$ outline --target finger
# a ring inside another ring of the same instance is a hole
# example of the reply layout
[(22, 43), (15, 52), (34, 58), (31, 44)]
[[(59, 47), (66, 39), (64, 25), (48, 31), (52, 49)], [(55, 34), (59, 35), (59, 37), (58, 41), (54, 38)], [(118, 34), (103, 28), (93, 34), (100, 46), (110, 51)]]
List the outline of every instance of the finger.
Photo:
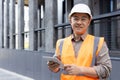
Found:
[(68, 74), (72, 75), (73, 74), (72, 71), (68, 71)]
[(67, 68), (71, 67), (71, 65), (67, 64), (65, 64), (64, 67)]
[(49, 60), (48, 64), (54, 64), (56, 62), (50, 61)]
[(55, 65), (51, 65), (54, 67), (59, 67), (59, 64), (53, 64)]
[(61, 65), (57, 64), (52, 64), (54, 65), (48, 65), (49, 67), (53, 68), (57, 68)]
[(49, 60), (48, 65), (51, 65), (58, 64), (58, 63), (51, 61), (50, 62)]

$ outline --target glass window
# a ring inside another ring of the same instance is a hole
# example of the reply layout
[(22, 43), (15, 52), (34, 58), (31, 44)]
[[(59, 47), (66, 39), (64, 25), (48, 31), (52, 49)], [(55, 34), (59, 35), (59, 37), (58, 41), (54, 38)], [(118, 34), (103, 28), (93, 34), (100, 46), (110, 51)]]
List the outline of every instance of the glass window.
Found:
[(93, 22), (94, 28), (94, 32), (93, 30), (94, 34), (96, 34), (98, 36), (103, 36), (105, 38), (105, 42), (106, 41), (108, 46), (110, 50), (120, 50), (120, 30), (119, 32), (120, 28), (120, 23), (119, 25), (120, 21), (120, 16), (112, 16), (114, 11), (114, 13), (116, 12), (117, 14), (117, 10), (120, 10), (120, 0), (100, 0), (100, 5), (103, 5), (99, 7), (100, 15), (104, 14), (108, 14), (110, 15), (111, 12), (111, 16), (106, 15), (107, 16), (102, 16), (104, 17), (98, 20), (94, 20)]

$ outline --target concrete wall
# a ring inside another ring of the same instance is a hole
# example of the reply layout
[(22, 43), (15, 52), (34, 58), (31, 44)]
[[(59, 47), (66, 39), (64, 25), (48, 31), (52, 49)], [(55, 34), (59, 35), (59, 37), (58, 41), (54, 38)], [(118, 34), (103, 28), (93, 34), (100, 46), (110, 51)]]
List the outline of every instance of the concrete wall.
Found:
[(43, 54), (45, 57), (45, 55), (47, 56), (51, 56), (54, 54), (52, 53), (41, 52), (31, 51), (17, 50), (9, 49), (11, 50), (7, 49), (0, 49), (0, 68), (2, 68), (10, 71), (15, 72), (22, 75), (33, 78), (35, 80), (58, 80), (59, 78), (59, 73), (55, 74), (53, 72), (49, 71), (48, 67), (47, 66), (47, 61), (42, 58)]

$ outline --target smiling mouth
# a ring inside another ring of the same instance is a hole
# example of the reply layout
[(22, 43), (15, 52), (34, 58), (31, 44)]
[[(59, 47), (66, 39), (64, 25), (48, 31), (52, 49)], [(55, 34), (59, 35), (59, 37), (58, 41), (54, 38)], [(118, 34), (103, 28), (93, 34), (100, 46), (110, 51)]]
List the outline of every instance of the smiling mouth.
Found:
[(83, 28), (83, 27), (79, 25), (75, 25), (76, 28)]
[(84, 28), (80, 26), (76, 26), (76, 28), (79, 28), (77, 29), (82, 28)]

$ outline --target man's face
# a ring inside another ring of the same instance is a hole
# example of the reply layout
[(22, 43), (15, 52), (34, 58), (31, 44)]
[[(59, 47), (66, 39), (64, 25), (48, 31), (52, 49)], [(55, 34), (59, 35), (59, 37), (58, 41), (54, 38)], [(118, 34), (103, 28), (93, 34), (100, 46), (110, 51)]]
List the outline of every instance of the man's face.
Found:
[(71, 16), (70, 21), (74, 34), (80, 35), (85, 33), (86, 32), (89, 25), (91, 21), (91, 19), (88, 14), (84, 13), (75, 13)]

